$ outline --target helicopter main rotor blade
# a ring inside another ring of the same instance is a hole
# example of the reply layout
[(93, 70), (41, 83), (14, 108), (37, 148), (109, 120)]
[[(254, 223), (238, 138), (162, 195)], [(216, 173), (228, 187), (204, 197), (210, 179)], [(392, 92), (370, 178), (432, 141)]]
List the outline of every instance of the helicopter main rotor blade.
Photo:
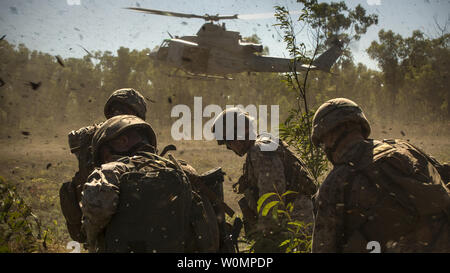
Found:
[(128, 7), (124, 9), (127, 9), (145, 13), (157, 15), (169, 16), (185, 18), (194, 18), (203, 19), (209, 21), (215, 21), (227, 19), (238, 19), (237, 13), (236, 15), (228, 15), (224, 16), (214, 15), (207, 15), (209, 14), (202, 15), (190, 14), (174, 12), (169, 11), (155, 10), (142, 8)]
[(205, 16), (197, 15), (193, 14), (189, 14), (173, 12), (168, 11), (156, 10), (142, 8), (128, 7), (124, 9), (127, 9), (145, 13), (159, 15), (167, 16), (171, 16), (185, 18), (194, 18), (205, 19)]

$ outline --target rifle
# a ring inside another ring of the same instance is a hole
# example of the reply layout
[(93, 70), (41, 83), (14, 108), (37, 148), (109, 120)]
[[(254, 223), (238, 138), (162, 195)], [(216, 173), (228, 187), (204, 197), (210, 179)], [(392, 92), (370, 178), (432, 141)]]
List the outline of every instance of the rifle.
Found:
[(238, 239), (240, 232), (243, 226), (243, 224), (242, 220), (238, 217), (236, 217), (233, 224), (231, 234), (231, 239), (236, 251), (236, 253), (239, 253), (239, 248), (237, 239)]

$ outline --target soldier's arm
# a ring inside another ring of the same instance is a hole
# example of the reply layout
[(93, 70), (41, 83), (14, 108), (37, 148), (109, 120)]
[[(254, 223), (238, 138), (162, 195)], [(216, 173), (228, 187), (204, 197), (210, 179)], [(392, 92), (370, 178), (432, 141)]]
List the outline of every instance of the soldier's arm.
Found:
[(86, 234), (89, 246), (95, 246), (95, 242), (99, 233), (104, 229), (109, 222), (112, 216), (116, 211), (119, 199), (119, 183), (121, 175), (129, 169), (126, 164), (119, 162), (112, 162), (103, 165), (92, 172), (83, 188), (81, 199), (81, 208), (83, 215), (83, 228)]
[(336, 199), (335, 181), (325, 181), (322, 185), (317, 194), (315, 202), (316, 211), (315, 222), (312, 241), (312, 253), (334, 253), (338, 251), (337, 237), (341, 230), (343, 230), (343, 216), (339, 215), (338, 208), (339, 204)]

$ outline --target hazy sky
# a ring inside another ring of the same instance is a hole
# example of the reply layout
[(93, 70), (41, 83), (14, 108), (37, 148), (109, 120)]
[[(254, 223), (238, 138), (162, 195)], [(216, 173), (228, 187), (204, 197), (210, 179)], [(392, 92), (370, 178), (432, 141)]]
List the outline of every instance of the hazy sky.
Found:
[[(65, 57), (80, 57), (86, 54), (77, 44), (91, 51), (99, 50), (116, 52), (120, 45), (132, 49), (155, 48), (163, 39), (169, 37), (168, 32), (174, 35), (194, 35), (203, 23), (202, 19), (188, 19), (141, 14), (121, 8), (130, 6), (198, 14), (261, 14), (272, 13), (275, 5), (285, 5), (291, 10), (301, 10), (301, 5), (293, 0), (224, 0), (220, 1), (208, 0), (175, 0), (169, 1), (151, 0), (8, 0), (0, 0), (0, 36), (6, 35), (5, 39), (14, 44), (23, 43), (29, 48)], [(351, 45), (356, 61), (364, 63), (372, 68), (376, 68), (376, 63), (370, 60), (365, 52), (371, 41), (375, 40), (380, 29), (389, 29), (408, 37), (414, 29), (419, 29), (431, 36), (436, 35), (434, 17), (442, 26), (449, 20), (450, 8), (450, 0), (352, 0), (346, 2), (350, 8), (360, 4), (370, 13), (379, 14), (379, 25), (370, 28), (367, 34), (359, 41)], [(286, 56), (285, 45), (272, 25), (276, 23), (275, 18), (260, 18), (258, 19), (225, 21), (227, 29), (238, 31), (245, 37), (256, 33), (269, 48), (271, 56)]]

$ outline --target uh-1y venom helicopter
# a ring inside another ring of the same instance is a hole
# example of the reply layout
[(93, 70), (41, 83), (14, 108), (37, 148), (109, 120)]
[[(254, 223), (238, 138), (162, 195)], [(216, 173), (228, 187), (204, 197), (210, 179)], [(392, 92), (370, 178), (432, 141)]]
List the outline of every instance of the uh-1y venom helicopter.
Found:
[[(198, 15), (130, 7), (125, 9), (127, 9), (151, 14), (187, 18), (200, 18), (209, 22), (204, 23), (195, 36), (185, 36), (178, 38), (165, 39), (157, 51), (150, 53), (150, 57), (154, 60), (166, 63), (179, 69), (183, 70), (192, 76), (209, 78), (210, 77), (228, 79), (227, 74), (246, 72), (291, 72), (293, 64), (292, 59), (263, 56), (255, 54), (263, 52), (263, 46), (259, 44), (245, 43), (241, 41), (241, 36), (239, 32), (226, 30), (225, 24), (220, 25), (213, 22), (226, 19), (239, 19), (238, 15), (227, 16), (211, 15)], [(329, 72), (331, 67), (342, 53), (341, 46), (337, 44), (330, 48), (314, 60), (311, 65), (296, 62), (296, 71), (315, 70), (320, 70)]]

